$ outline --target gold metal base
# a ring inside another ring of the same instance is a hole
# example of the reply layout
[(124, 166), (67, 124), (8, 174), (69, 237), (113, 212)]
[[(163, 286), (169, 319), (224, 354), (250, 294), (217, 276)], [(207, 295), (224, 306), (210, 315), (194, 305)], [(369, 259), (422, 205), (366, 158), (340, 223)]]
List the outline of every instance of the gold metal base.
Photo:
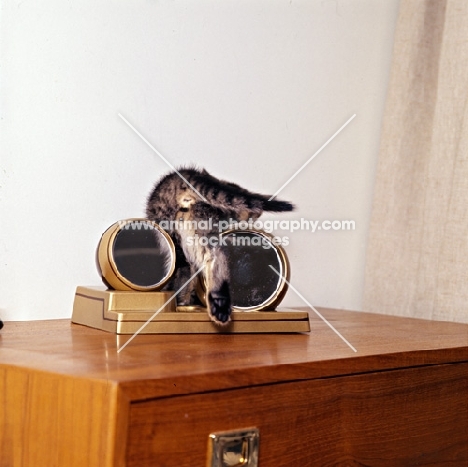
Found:
[(309, 316), (307, 312), (293, 311), (260, 311), (252, 312), (232, 311), (232, 321), (226, 326), (219, 326), (211, 321), (205, 309), (200, 307), (176, 307), (172, 292), (145, 292), (108, 290), (103, 287), (86, 287), (80, 286), (76, 289), (71, 322), (118, 334), (134, 334), (162, 307), (161, 312), (152, 319), (139, 333), (144, 334), (176, 334), (205, 333), (287, 333), (310, 332)]

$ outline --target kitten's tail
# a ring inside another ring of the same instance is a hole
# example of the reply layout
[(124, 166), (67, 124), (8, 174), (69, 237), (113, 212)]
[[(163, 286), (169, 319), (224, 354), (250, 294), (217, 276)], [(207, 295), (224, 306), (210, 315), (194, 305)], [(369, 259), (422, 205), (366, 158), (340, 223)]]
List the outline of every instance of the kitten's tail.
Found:
[(210, 204), (218, 208), (223, 209), (227, 207), (238, 211), (247, 210), (260, 214), (264, 211), (275, 212), (288, 212), (294, 210), (294, 206), (290, 202), (273, 199), (268, 199), (271, 197), (261, 194), (252, 192), (233, 183), (218, 179), (204, 170), (200, 171), (196, 169), (181, 169), (180, 171), (192, 185), (206, 200)]
[(294, 210), (294, 205), (289, 202), (285, 201), (278, 200), (272, 199), (268, 199), (263, 202), (263, 209), (264, 211), (275, 212), (289, 212)]

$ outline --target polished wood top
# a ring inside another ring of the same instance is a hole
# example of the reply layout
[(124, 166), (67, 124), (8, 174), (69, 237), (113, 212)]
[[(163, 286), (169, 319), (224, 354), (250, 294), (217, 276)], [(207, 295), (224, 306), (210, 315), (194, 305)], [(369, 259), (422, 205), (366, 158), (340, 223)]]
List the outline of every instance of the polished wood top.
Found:
[(116, 352), (130, 337), (116, 335), (74, 324), (67, 320), (56, 320), (21, 322), (7, 322), (0, 334), (0, 364), (62, 374), (72, 377), (104, 380), (119, 387), (133, 401), (178, 394), (196, 393), (219, 389), (240, 387), (284, 381), (302, 380), (453, 362), (468, 361), (468, 324), (429, 321), (341, 310), (319, 309), (325, 318), (356, 348), (356, 353), (318, 317), (311, 312), (311, 333), (305, 334), (137, 335), (120, 353)]

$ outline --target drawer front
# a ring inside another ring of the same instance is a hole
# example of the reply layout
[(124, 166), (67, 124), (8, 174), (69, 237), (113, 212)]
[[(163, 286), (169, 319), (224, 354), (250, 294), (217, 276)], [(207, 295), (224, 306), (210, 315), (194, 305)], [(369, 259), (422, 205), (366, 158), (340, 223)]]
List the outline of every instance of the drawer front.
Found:
[(204, 467), (207, 463), (207, 446), (209, 433), (256, 426), (260, 431), (259, 467), (352, 466), (454, 466), (468, 465), (468, 364), (453, 364), (392, 371), (353, 376), (285, 383), (200, 394), (173, 397), (131, 404), (126, 458), (128, 466), (191, 467)]

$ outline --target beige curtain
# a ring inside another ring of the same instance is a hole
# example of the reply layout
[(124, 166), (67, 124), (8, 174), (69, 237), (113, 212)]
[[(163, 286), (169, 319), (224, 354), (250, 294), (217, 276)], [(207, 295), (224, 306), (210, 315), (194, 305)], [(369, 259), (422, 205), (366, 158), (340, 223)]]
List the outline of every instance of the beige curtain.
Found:
[(366, 263), (364, 310), (438, 320), (468, 322), (468, 10), (468, 0), (402, 0), (396, 33), (392, 69), (383, 126)]

